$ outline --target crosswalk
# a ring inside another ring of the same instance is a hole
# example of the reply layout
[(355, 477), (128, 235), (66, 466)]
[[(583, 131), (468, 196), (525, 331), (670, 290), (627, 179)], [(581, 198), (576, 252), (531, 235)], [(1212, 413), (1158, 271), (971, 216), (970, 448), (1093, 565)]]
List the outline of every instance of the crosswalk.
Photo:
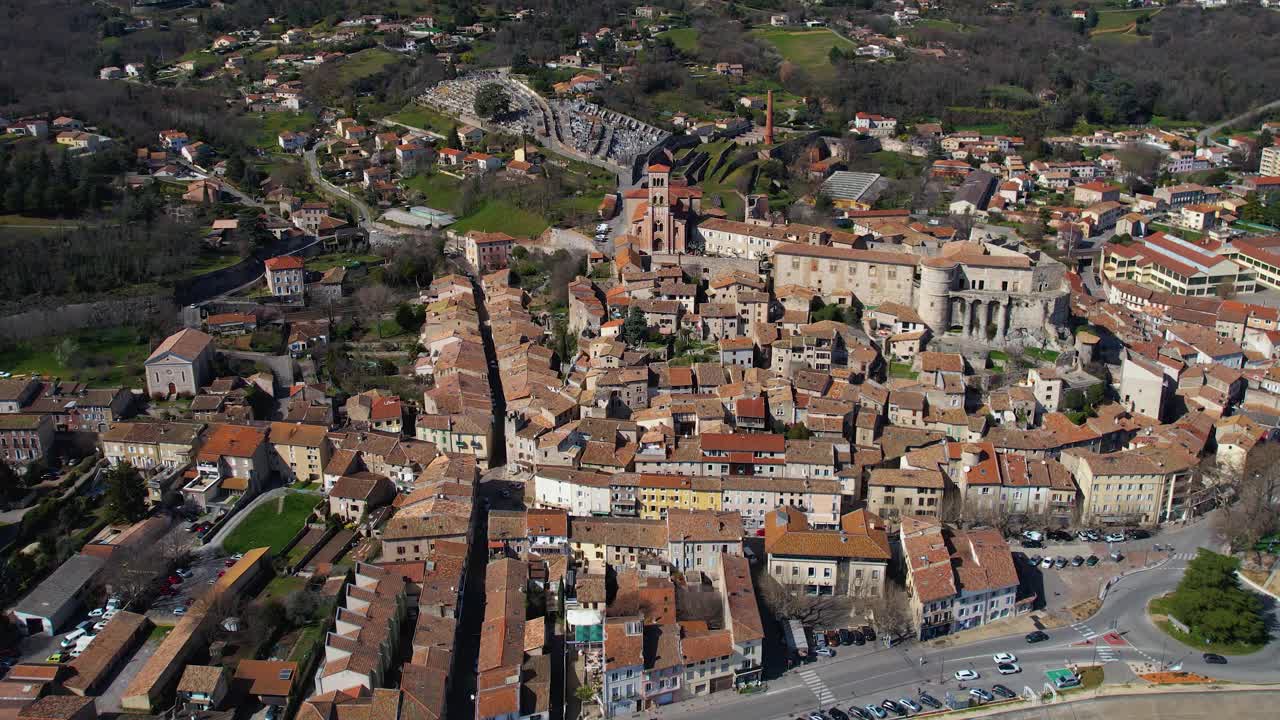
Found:
[(808, 688), (814, 693), (822, 706), (834, 705), (836, 698), (817, 673), (809, 669), (804, 669), (799, 672), (799, 675)]
[(1096, 659), (1102, 663), (1116, 662), (1120, 660), (1117, 652), (1102, 636), (1091, 629), (1087, 623), (1079, 622), (1071, 625), (1086, 641), (1092, 642)]
[(1190, 560), (1196, 558), (1196, 553), (1188, 552), (1180, 552), (1172, 555), (1170, 557), (1175, 560)]

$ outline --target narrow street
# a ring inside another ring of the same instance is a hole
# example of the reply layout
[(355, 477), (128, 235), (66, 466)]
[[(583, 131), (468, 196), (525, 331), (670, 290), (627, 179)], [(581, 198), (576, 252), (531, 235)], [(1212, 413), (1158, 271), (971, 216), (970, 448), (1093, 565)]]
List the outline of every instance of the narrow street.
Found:
[[(485, 572), (488, 558), (487, 545), (488, 508), (490, 491), (497, 484), (483, 482), (490, 473), (485, 473), (478, 486), (475, 499), (477, 504), (476, 523), (470, 543), (462, 610), (457, 633), (459, 640), (454, 661), (448, 705), (448, 716), (461, 718), (474, 717), (474, 695), (476, 690), (479, 643), (484, 618)], [(496, 354), (483, 289), (478, 279), (473, 278), (473, 288), (487, 363), (494, 414), (494, 440), (490, 447), (490, 467), (499, 467), (505, 463), (505, 407)]]

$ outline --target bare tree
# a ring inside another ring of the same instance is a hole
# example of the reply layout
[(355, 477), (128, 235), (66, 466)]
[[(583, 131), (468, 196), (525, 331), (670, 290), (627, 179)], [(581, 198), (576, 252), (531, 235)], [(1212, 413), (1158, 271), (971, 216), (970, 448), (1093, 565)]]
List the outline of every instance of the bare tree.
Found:
[(902, 638), (911, 635), (915, 628), (915, 620), (906, 591), (895, 584), (887, 584), (884, 594), (870, 604), (870, 613), (880, 633), (892, 638)]
[(356, 294), (356, 300), (368, 314), (372, 322), (378, 328), (379, 338), (383, 337), (381, 327), (383, 316), (394, 301), (393, 292), (384, 284), (375, 284), (360, 289)]
[(155, 585), (156, 579), (171, 569), (178, 560), (187, 554), (187, 550), (178, 536), (172, 533), (168, 533), (156, 541), (139, 548), (123, 548), (113, 554), (103, 569), (100, 581), (103, 588), (109, 594), (119, 596), (122, 607), (128, 607), (136, 601), (145, 598)]
[(1280, 526), (1280, 444), (1268, 443), (1256, 447), (1250, 455), (1243, 471), (1234, 482), (1226, 485), (1227, 489), (1223, 491), (1226, 496), (1217, 520), (1217, 529), (1229, 543), (1233, 552), (1247, 552), (1253, 550), (1256, 554), (1255, 560), (1260, 561), (1260, 553), (1256, 549), (1257, 542)]
[(823, 628), (842, 627), (849, 623), (853, 604), (852, 599), (846, 596), (824, 595), (815, 596), (806, 594), (802, 586), (796, 585), (785, 586), (767, 575), (762, 575), (759, 584), (760, 596), (766, 607), (777, 617), (799, 620), (802, 624)]

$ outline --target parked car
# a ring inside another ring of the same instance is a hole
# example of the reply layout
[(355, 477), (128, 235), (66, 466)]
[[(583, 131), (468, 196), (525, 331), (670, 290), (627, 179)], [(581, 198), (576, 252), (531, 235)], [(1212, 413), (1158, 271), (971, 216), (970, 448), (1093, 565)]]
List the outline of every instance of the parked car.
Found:
[(1041, 569), (1051, 569), (1054, 563), (1053, 559), (1050, 557), (1044, 557), (1041, 562)]
[(1049, 639), (1049, 635), (1043, 631), (1037, 630), (1026, 635), (1025, 639), (1028, 644), (1032, 644), (1045, 641)]
[(876, 634), (873, 628), (868, 625), (863, 625), (860, 629), (863, 634), (868, 642), (874, 641), (876, 638)]
[(236, 553), (231, 556), (232, 561), (233, 560), (238, 561), (242, 559), (243, 559), (244, 555), (243, 553)]
[(828, 646), (839, 646), (841, 643), (841, 636), (837, 630), (827, 630), (825, 633)]
[(106, 628), (108, 621), (101, 621), (94, 624), (91, 628), (96, 632), (100, 632)]
[(1092, 555), (1086, 559), (1086, 564), (1090, 567), (1096, 566), (1099, 562), (1099, 557)]
[(851, 706), (847, 709), (850, 716), (859, 720), (872, 720), (873, 716), (869, 714), (862, 708), (855, 706)]
[(1126, 530), (1126, 537), (1131, 540), (1138, 540), (1150, 538), (1151, 536), (1150, 532), (1144, 529), (1138, 528)]
[(921, 712), (921, 706), (911, 699), (907, 697), (902, 697), (897, 700), (898, 703), (912, 712)]
[(1113, 551), (1110, 555), (1111, 560), (1115, 562), (1119, 562), (1124, 559), (1124, 555), (1118, 551)]
[(808, 714), (808, 720), (827, 720), (825, 715), (819, 711), (815, 711)]
[(872, 704), (868, 704), (865, 708), (868, 713), (878, 720), (882, 720), (887, 717), (887, 712), (879, 706)]
[(993, 655), (993, 660), (996, 664), (1017, 662), (1017, 658), (1014, 654), (1007, 652), (1000, 652)]
[(1001, 684), (994, 684), (991, 691), (996, 695), (1002, 698), (1009, 699), (1016, 697), (1016, 694), (1009, 688)]
[(1060, 569), (1066, 567), (1068, 563), (1065, 557), (1058, 556), (1054, 562), (1055, 566)]
[(836, 651), (826, 646), (824, 646), (819, 648), (814, 652), (818, 655), (825, 657), (835, 657)]
[(1021, 543), (1021, 547), (1031, 549), (1043, 548), (1044, 546), (1043, 542), (1038, 540), (1034, 540), (1024, 539)]
[(827, 646), (827, 642), (824, 632), (815, 630), (813, 633), (814, 641), (814, 645), (819, 648), (825, 647)]
[(858, 630), (852, 630), (852, 641), (854, 645), (860, 646), (865, 644), (866, 639), (862, 632)]
[(901, 717), (907, 715), (906, 710), (893, 700), (889, 699), (886, 699), (881, 703), (881, 707), (887, 711)]
[(1043, 558), (1038, 554), (1030, 557), (1027, 561), (1029, 565), (1034, 568), (1038, 566)]
[(101, 617), (105, 611), (103, 608), (95, 608), (89, 612), (87, 617), (94, 618)]
[(1227, 660), (1224, 656), (1214, 653), (1203, 653), (1203, 661), (1209, 664), (1227, 664)]
[(826, 713), (833, 720), (849, 720), (849, 716), (837, 707), (833, 707), (826, 711)]
[(1074, 536), (1069, 532), (1061, 530), (1052, 530), (1047, 533), (1047, 536), (1050, 540), (1062, 542), (1069, 542), (1074, 539)]
[(969, 693), (971, 697), (975, 698), (980, 702), (989, 702), (994, 700), (994, 696), (989, 692), (981, 688), (972, 688)]
[(1085, 562), (1085, 558), (1081, 556), (1077, 555), (1072, 558), (1071, 563), (1072, 567), (1078, 567), (1082, 566)]
[(954, 677), (957, 681), (970, 681), (979, 679), (980, 675), (978, 672), (970, 669), (955, 670)]
[(181, 616), (185, 614), (186, 610), (186, 606), (177, 606), (172, 610), (172, 614), (176, 616)]
[(927, 692), (920, 692), (919, 696), (920, 702), (933, 709), (939, 709), (942, 707), (942, 703)]
[(53, 653), (46, 658), (46, 662), (53, 663), (58, 663), (63, 662), (64, 658), (70, 654), (59, 651)]
[(1016, 663), (1011, 662), (1009, 663), (1002, 663), (996, 666), (998, 671), (1001, 675), (1008, 675), (1020, 673), (1022, 668)]
[(843, 645), (848, 645), (853, 644), (853, 632), (849, 629), (845, 628), (839, 630), (840, 642)]
[(1110, 533), (1105, 536), (1105, 541), (1108, 543), (1119, 543), (1125, 541), (1125, 535), (1122, 533)]
[(1045, 538), (1042, 532), (1034, 530), (1024, 530), (1021, 534), (1024, 539), (1036, 541), (1041, 541)]
[(195, 574), (188, 568), (180, 568), (175, 570), (175, 574), (181, 578), (185, 578), (184, 579), (192, 577)]

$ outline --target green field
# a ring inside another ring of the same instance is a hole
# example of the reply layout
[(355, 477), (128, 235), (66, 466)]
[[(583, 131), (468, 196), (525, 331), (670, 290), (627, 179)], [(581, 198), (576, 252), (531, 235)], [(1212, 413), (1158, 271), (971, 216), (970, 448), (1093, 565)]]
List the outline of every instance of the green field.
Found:
[(1116, 32), (1127, 29), (1131, 25), (1136, 22), (1137, 18), (1143, 15), (1154, 15), (1154, 11), (1149, 9), (1098, 11), (1098, 23), (1092, 34)]
[(391, 115), (388, 119), (421, 129), (433, 131), (447, 136), (458, 123), (452, 118), (422, 106), (410, 105), (398, 113)]
[(698, 41), (698, 31), (693, 28), (676, 28), (662, 33), (657, 37), (670, 39), (675, 47), (682, 52), (690, 54), (696, 52), (699, 46)]
[(1010, 126), (1004, 123), (986, 123), (988, 124), (966, 125), (956, 125), (956, 131), (975, 132), (985, 135), (1008, 135), (1012, 134)]
[(850, 51), (856, 48), (855, 44), (826, 28), (810, 30), (756, 29), (751, 33), (773, 45), (784, 59), (797, 65), (814, 75), (827, 75), (834, 72), (828, 56), (833, 47), (838, 47), (843, 51)]
[[(0, 369), (14, 374), (38, 374), (69, 379), (75, 378), (99, 386), (131, 385), (141, 387), (142, 363), (150, 353), (150, 343), (133, 328), (100, 328), (66, 335), (45, 337), (23, 341), (14, 345), (0, 348)], [(64, 365), (58, 361), (58, 348), (65, 339), (71, 339), (77, 348), (70, 356), (71, 363)]]
[(402, 182), (404, 187), (422, 192), (426, 197), (426, 205), (435, 209), (452, 212), (457, 206), (460, 194), (459, 181), (446, 175), (438, 174), (419, 174)]
[(500, 200), (486, 200), (476, 211), (451, 226), (452, 230), (462, 233), (472, 230), (487, 232), (503, 232), (518, 237), (537, 237), (550, 225), (545, 219), (533, 213), (520, 209)]
[(380, 48), (369, 48), (347, 56), (341, 63), (339, 69), (339, 79), (345, 83), (352, 83), (380, 72), (393, 64), (397, 63), (402, 58), (394, 53)]
[(229, 553), (242, 553), (254, 548), (270, 546), (272, 555), (278, 554), (303, 526), (319, 499), (314, 494), (291, 492), (284, 496), (283, 509), (281, 513), (279, 498), (269, 500), (251, 511), (229, 535), (223, 543), (223, 548)]
[(278, 136), (281, 132), (288, 131), (296, 132), (305, 130), (309, 131), (315, 128), (318, 122), (316, 115), (311, 112), (294, 113), (290, 112), (261, 113), (251, 117), (257, 130), (250, 138), (250, 142), (257, 147), (270, 151), (280, 151)]
[(363, 264), (373, 264), (382, 262), (383, 258), (379, 255), (351, 253), (333, 253), (313, 257), (306, 260), (306, 269), (317, 271), (324, 271), (340, 265), (350, 268)]
[(913, 29), (928, 29), (952, 32), (966, 32), (967, 28), (962, 24), (950, 20), (938, 19), (923, 19), (915, 22), (912, 26)]

